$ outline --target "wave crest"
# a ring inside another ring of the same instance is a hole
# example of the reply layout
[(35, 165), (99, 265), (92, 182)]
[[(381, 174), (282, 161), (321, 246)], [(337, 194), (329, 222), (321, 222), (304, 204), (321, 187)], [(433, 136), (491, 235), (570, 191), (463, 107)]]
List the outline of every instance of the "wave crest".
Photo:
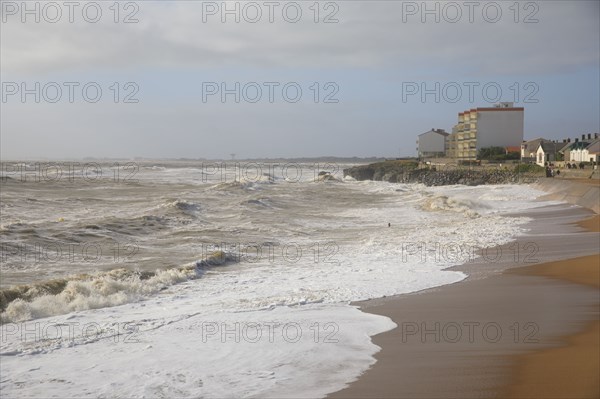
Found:
[(424, 200), (421, 205), (421, 209), (427, 211), (448, 211), (461, 213), (470, 218), (477, 218), (481, 215), (474, 209), (481, 205), (479, 204), (467, 199), (462, 199), (439, 195)]
[(32, 319), (69, 313), (69, 312), (115, 306), (144, 299), (173, 285), (198, 278), (203, 274), (205, 268), (225, 265), (237, 261), (236, 257), (222, 251), (217, 251), (203, 259), (181, 267), (152, 272), (120, 268), (91, 275), (83, 274), (26, 285), (11, 287), (0, 291), (0, 323), (19, 322)]

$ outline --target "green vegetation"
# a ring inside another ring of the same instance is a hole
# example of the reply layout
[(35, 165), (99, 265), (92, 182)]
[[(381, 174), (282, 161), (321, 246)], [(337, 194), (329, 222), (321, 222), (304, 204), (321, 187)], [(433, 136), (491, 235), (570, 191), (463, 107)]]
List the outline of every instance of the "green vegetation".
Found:
[(344, 176), (349, 175), (358, 180), (374, 180), (379, 181), (383, 180), (390, 181), (390, 180), (397, 181), (398, 177), (403, 175), (418, 168), (419, 164), (416, 160), (389, 160), (366, 165), (360, 165), (344, 170)]
[(412, 169), (416, 169), (420, 163), (418, 161), (410, 160), (386, 160), (388, 161), (380, 162), (375, 164), (377, 167), (387, 171), (390, 170), (396, 170), (397, 168)]
[(503, 147), (486, 147), (488, 148), (483, 148), (479, 150), (477, 158), (480, 160), (502, 161), (511, 160), (516, 160), (520, 158), (520, 152), (511, 152), (507, 153)]
[(477, 160), (458, 160), (458, 165), (463, 166), (480, 166), (481, 164), (481, 162)]
[(536, 164), (519, 164), (515, 166), (515, 173), (521, 174), (524, 173), (544, 173), (545, 169), (542, 167)]

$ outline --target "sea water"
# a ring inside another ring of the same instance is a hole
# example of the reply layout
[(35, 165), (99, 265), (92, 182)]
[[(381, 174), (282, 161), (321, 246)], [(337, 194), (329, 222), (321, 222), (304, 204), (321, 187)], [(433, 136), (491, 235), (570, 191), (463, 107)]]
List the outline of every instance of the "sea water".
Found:
[(63, 163), (47, 166), (15, 164), (3, 169), (0, 236), (2, 240), (1, 391), (5, 396), (63, 397), (320, 397), (343, 388), (375, 362), (373, 356), (379, 349), (369, 337), (396, 327), (390, 319), (362, 312), (350, 302), (418, 291), (461, 281), (467, 275), (445, 268), (475, 260), (481, 249), (507, 243), (526, 231), (527, 218), (506, 215), (542, 205), (534, 200), (542, 193), (528, 187), (515, 185), (426, 187), (418, 184), (395, 184), (344, 179), (341, 165), (261, 162), (246, 163), (190, 162)]

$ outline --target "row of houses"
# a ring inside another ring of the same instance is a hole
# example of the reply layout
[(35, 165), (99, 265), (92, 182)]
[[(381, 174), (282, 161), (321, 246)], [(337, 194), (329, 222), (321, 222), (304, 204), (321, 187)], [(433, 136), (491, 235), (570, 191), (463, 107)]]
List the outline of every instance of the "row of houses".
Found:
[(560, 160), (568, 162), (593, 162), (597, 164), (600, 160), (600, 139), (597, 133), (584, 135), (571, 141), (571, 138), (560, 141), (539, 138), (524, 142), (524, 107), (514, 107), (513, 102), (503, 102), (490, 107), (484, 107), (467, 110), (459, 113), (457, 123), (450, 134), (443, 129), (434, 128), (417, 136), (417, 151), (420, 159), (427, 158), (442, 157), (454, 159), (460, 161), (474, 161), (483, 148), (499, 147), (505, 150), (507, 154), (520, 151), (520, 157), (522, 162), (536, 163), (541, 166)]
[(521, 161), (535, 163), (541, 166), (558, 161), (573, 162), (573, 163), (588, 162), (598, 164), (600, 161), (600, 138), (598, 133), (581, 135), (581, 141), (578, 137), (572, 141), (570, 138), (560, 141), (538, 138), (523, 142), (521, 146)]
[(524, 107), (514, 107), (513, 102), (503, 102), (490, 107), (483, 107), (466, 110), (458, 114), (458, 120), (450, 134), (443, 129), (433, 129), (418, 136), (417, 147), (419, 158), (424, 158), (442, 156), (459, 160), (476, 160), (478, 151), (484, 148), (494, 147), (511, 148), (518, 148), (523, 141), (524, 121)]

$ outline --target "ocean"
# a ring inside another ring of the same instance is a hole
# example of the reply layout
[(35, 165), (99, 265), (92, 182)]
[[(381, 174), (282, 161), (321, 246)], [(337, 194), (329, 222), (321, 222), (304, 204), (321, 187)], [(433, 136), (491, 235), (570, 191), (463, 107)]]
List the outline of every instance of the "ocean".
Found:
[(352, 302), (418, 291), (462, 281), (466, 274), (445, 269), (486, 256), (485, 249), (508, 243), (527, 232), (530, 219), (514, 214), (549, 203), (535, 200), (543, 193), (525, 185), (451, 186), (437, 187), (344, 179), (343, 165), (334, 163), (166, 161), (75, 162), (55, 163), (7, 163), (3, 165), (1, 199), (0, 359), (3, 363), (0, 390), (3, 396), (68, 397), (320, 397), (343, 388), (375, 362), (373, 356), (379, 349), (369, 337), (396, 327), (389, 318), (361, 312)]

